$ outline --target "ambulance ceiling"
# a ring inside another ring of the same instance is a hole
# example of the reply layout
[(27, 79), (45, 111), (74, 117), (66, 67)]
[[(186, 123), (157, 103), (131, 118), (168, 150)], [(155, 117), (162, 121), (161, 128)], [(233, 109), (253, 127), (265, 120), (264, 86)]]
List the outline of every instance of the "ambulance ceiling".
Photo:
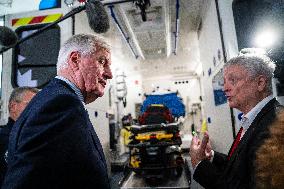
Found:
[[(128, 43), (134, 55), (147, 60), (165, 58), (174, 53), (178, 54), (179, 49), (182, 49), (181, 44), (182, 46), (184, 38), (183, 34), (189, 33), (191, 31), (196, 31), (198, 26), (198, 21), (200, 12), (200, 8), (202, 0), (150, 0), (151, 5), (146, 10), (147, 20), (143, 22), (140, 9), (132, 2), (119, 4), (115, 5), (113, 9), (113, 14), (118, 20), (120, 26), (125, 34), (126, 43)], [(177, 24), (176, 14), (177, 12), (179, 15), (179, 23)], [(176, 28), (178, 28), (179, 34), (177, 37), (175, 36)], [(177, 9), (177, 2), (179, 2), (179, 9)], [(189, 39), (185, 40), (190, 43)], [(111, 16), (110, 19), (115, 20)], [(176, 44), (178, 48), (175, 48)]]
[[(131, 0), (131, 2), (115, 4), (113, 10), (114, 15), (117, 19), (121, 28), (125, 34), (126, 38), (125, 42), (129, 44), (131, 52), (141, 60), (154, 60), (166, 58), (175, 53), (179, 55), (183, 53), (191, 47), (187, 47), (193, 42), (189, 37), (189, 33), (197, 30), (199, 20), (201, 5), (205, 0), (147, 0), (150, 1), (150, 6), (146, 10), (147, 20), (142, 22), (141, 11)], [(1, 5), (1, 13), (3, 14), (18, 12), (22, 12), (30, 10), (20, 4), (20, 0), (10, 0), (14, 4), (10, 7)], [(29, 5), (35, 9), (37, 9), (40, 0), (27, 0)], [(113, 2), (121, 2), (121, 0), (103, 0), (104, 3)], [(113, 20), (110, 8), (107, 6), (105, 7), (109, 12), (110, 20)], [(179, 13), (179, 24), (177, 25), (176, 13)], [(175, 36), (176, 28), (179, 32), (177, 37)], [(179, 9), (177, 9), (177, 2), (179, 2)], [(1, 2), (7, 0), (0, 0)], [(21, 7), (15, 5), (21, 5)]]

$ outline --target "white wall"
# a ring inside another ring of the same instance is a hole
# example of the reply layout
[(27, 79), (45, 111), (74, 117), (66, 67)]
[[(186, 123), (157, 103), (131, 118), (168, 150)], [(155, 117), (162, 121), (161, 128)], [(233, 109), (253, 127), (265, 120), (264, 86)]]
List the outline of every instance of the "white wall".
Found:
[[(217, 16), (215, 1), (206, 1), (206, 5), (203, 10), (202, 23), (203, 28), (200, 34), (199, 42), (200, 52), (200, 60), (202, 63), (204, 75), (202, 78), (202, 85), (204, 93), (204, 112), (207, 118), (211, 118), (211, 123), (208, 124), (209, 135), (210, 135), (212, 142), (213, 148), (218, 151), (225, 153), (227, 153), (230, 147), (233, 140), (231, 119), (230, 111), (227, 103), (217, 106), (215, 106), (212, 84), (212, 79), (215, 74), (221, 69), (224, 63), (223, 56), (221, 52), (221, 60), (218, 60), (218, 48), (222, 52), (221, 40), (220, 35), (218, 23)], [(220, 11), (223, 27), (224, 40), (226, 51), (228, 58), (235, 55), (237, 51), (235, 30), (233, 21), (232, 12), (231, 1), (222, 0), (224, 1), (219, 1), (219, 5)], [(216, 59), (216, 64), (214, 67), (213, 61), (213, 57), (217, 58)], [(208, 71), (211, 67), (211, 74), (209, 77)]]
[(39, 6), (40, 0), (12, 0), (12, 4), (10, 5), (0, 5), (0, 16), (3, 15), (17, 13), (26, 12), (36, 10), (38, 10)]
[(124, 115), (131, 113), (133, 118), (135, 117), (135, 104), (138, 103), (142, 103), (143, 96), (142, 85), (142, 80), (141, 75), (137, 74), (138, 75), (131, 76), (127, 76), (126, 80), (127, 88), (127, 105), (124, 111)]

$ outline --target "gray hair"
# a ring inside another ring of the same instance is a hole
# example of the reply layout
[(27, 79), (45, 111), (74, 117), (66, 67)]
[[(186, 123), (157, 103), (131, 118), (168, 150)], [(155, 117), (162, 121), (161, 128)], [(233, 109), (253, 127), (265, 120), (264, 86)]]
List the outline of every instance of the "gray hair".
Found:
[[(37, 94), (39, 91), (39, 89), (32, 87), (17, 87), (19, 88), (15, 88), (12, 92), (9, 99), (9, 106), (11, 102), (16, 102), (18, 103), (22, 102), (23, 99), (23, 95), (27, 92), (31, 92)], [(10, 107), (9, 110), (10, 112)]]
[(80, 52), (82, 56), (87, 57), (85, 56), (89, 56), (93, 53), (96, 52), (97, 48), (102, 48), (107, 50), (108, 51), (110, 50), (110, 46), (108, 44), (105, 40), (106, 39), (90, 34), (78, 34), (73, 36), (64, 43), (59, 52), (59, 54), (57, 64), (57, 72), (62, 69), (67, 67), (67, 63), (70, 53), (75, 51)]
[(275, 69), (275, 63), (267, 56), (263, 54), (260, 54), (252, 53), (250, 54), (242, 54), (229, 60), (224, 66), (224, 68), (234, 65), (236, 65), (243, 66), (248, 73), (251, 78), (261, 75), (265, 76), (268, 80), (267, 88), (267, 92), (272, 92), (272, 83), (273, 73)]

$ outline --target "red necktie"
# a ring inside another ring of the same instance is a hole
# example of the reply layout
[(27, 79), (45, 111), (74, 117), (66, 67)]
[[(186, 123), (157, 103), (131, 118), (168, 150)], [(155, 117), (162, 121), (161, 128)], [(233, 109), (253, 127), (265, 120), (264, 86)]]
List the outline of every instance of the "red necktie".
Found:
[(240, 141), (242, 132), (243, 131), (243, 127), (241, 127), (239, 131), (235, 140), (234, 140), (232, 149), (228, 157), (228, 161), (229, 160), (237, 147)]

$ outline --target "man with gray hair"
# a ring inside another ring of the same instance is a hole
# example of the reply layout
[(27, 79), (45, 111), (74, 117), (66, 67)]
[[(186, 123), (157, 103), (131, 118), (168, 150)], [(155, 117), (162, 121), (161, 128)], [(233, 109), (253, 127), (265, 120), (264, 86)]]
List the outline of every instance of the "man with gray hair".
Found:
[(9, 119), (16, 121), (27, 105), (30, 101), (39, 91), (37, 88), (31, 87), (18, 87), (13, 90), (10, 96), (8, 105), (9, 115)]
[(38, 90), (37, 88), (29, 87), (18, 87), (13, 90), (10, 96), (8, 106), (9, 114), (8, 123), (4, 126), (0, 128), (0, 189), (7, 169), (7, 164), (5, 160), (6, 153), (8, 149), (9, 136), (13, 125), (20, 115), (24, 110), (27, 105), (36, 94), (37, 94)]
[(21, 189), (39, 188), (43, 189), (60, 188), (95, 188), (106, 189), (110, 188), (105, 159), (101, 145), (93, 126), (85, 109), (84, 105), (94, 101), (99, 97), (103, 96), (107, 80), (112, 78), (112, 73), (110, 69), (111, 61), (111, 56), (109, 47), (103, 39), (93, 35), (83, 34), (79, 34), (72, 37), (64, 43), (59, 52), (56, 78), (52, 79), (48, 85), (42, 89), (19, 118), (12, 130), (9, 144), (8, 169), (3, 186), (4, 189), (22, 188)]
[(209, 136), (206, 132), (202, 141), (195, 137), (193, 138), (190, 149), (191, 160), (194, 171), (193, 178), (204, 187), (207, 189), (213, 188), (224, 189), (242, 189), (254, 187), (254, 161), (257, 149), (269, 135), (268, 128), (274, 119), (279, 110), (283, 108), (272, 95), (272, 79), (275, 66), (273, 62), (266, 56), (262, 54), (249, 53), (243, 54), (229, 60), (224, 66), (224, 91), (230, 107), (240, 110), (243, 114), (241, 122), (241, 127), (227, 155), (212, 151), (208, 144)]

